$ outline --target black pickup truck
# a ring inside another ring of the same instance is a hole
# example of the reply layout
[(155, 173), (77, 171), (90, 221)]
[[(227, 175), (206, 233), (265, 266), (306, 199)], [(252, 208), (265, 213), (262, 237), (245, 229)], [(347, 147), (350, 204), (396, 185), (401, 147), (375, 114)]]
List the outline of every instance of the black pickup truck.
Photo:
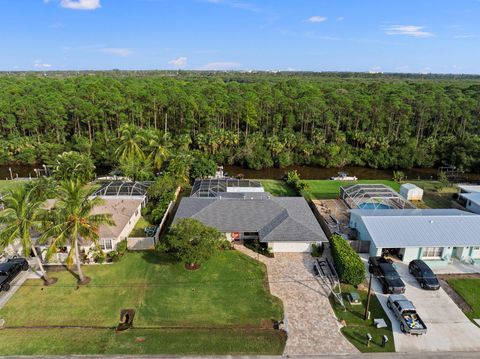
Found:
[(10, 288), (10, 284), (18, 274), (22, 271), (28, 270), (29, 266), (27, 260), (24, 258), (13, 258), (5, 262), (0, 264), (0, 291), (8, 291)]
[(369, 266), (369, 272), (373, 274), (381, 282), (382, 288), (384, 294), (388, 293), (395, 294), (403, 294), (405, 291), (405, 285), (398, 274), (393, 265), (391, 261), (383, 257), (370, 257), (368, 262)]

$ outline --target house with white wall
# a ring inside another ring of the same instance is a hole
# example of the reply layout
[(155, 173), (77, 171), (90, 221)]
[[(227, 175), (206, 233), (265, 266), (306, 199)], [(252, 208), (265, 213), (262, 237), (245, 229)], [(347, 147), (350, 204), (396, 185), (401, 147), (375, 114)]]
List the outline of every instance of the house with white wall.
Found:
[(446, 266), (454, 260), (458, 260), (469, 264), (480, 265), (480, 215), (456, 209), (406, 209), (372, 210), (352, 209), (350, 216), (350, 227), (356, 230), (359, 240), (370, 241), (370, 256), (380, 256), (384, 250), (394, 250), (403, 261), (407, 263), (414, 259), (421, 259), (425, 261), (432, 267)]

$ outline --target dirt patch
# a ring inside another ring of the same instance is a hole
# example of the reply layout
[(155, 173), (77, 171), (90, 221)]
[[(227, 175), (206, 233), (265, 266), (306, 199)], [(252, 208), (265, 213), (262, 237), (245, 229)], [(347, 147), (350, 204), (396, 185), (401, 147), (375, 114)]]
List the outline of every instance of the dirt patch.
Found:
[[(441, 278), (443, 277), (447, 277), (452, 278), (452, 276), (450, 275), (445, 275), (441, 276), (438, 276), (439, 281), (441, 286), (450, 297), (455, 303), (462, 311), (462, 312), (467, 313), (471, 312), (472, 310), (471, 306), (449, 285), (446, 278)], [(458, 278), (466, 278), (464, 277), (460, 277), (465, 275), (463, 274), (462, 274), (457, 277)]]

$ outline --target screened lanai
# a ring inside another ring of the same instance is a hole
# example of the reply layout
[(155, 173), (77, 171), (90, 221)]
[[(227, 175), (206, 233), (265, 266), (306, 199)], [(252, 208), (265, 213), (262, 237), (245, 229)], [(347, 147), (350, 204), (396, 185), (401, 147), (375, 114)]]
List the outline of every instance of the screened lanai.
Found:
[(389, 187), (381, 184), (356, 184), (349, 186), (344, 186), (340, 188), (340, 197), (344, 200), (348, 207), (353, 209), (357, 208), (362, 209), (411, 209), (416, 207), (404, 198), (398, 193)]
[(243, 180), (232, 178), (227, 178), (223, 179), (196, 179), (192, 188), (191, 197), (218, 197), (225, 193), (241, 193), (264, 192), (263, 186), (259, 181), (251, 180)]
[(94, 192), (93, 196), (122, 196), (133, 197), (146, 196), (147, 191), (149, 187), (153, 182), (151, 181), (136, 182), (128, 181), (110, 181), (102, 184), (101, 188)]

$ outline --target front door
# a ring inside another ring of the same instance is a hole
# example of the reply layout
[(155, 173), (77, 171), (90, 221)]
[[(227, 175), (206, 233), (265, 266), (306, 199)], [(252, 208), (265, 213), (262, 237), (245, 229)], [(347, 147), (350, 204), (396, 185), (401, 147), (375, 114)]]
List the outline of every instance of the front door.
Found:
[(454, 247), (452, 251), (452, 256), (451, 254), (452, 258), (454, 257), (457, 258), (457, 247)]

